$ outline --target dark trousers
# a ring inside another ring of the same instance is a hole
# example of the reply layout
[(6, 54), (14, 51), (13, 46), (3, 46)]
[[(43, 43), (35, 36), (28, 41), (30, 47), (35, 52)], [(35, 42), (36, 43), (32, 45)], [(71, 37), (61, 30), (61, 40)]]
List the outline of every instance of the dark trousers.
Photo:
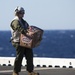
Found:
[(32, 72), (33, 70), (33, 53), (32, 49), (27, 48), (19, 46), (16, 50), (16, 56), (14, 64), (14, 71), (17, 73), (21, 71), (21, 68), (23, 56), (25, 56), (26, 60), (27, 66), (26, 68), (28, 72)]

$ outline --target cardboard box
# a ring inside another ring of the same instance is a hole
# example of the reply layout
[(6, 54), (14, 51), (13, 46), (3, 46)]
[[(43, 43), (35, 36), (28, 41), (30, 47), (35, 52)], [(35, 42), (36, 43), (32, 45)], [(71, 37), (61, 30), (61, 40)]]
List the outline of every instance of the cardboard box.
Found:
[(43, 32), (43, 30), (39, 28), (34, 26), (30, 26), (28, 30), (28, 33), (25, 35), (21, 34), (20, 39), (20, 46), (27, 47), (28, 48), (32, 48), (37, 47), (40, 43), (42, 38)]

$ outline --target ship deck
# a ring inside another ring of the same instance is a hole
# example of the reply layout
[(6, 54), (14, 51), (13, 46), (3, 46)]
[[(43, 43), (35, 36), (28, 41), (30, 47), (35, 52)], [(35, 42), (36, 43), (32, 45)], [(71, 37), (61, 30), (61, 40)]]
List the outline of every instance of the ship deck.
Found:
[[(43, 67), (35, 67), (34, 70), (35, 72), (39, 72), (40, 75), (75, 75), (75, 69), (73, 68), (57, 68)], [(0, 66), (0, 75), (12, 75), (13, 70), (13, 66)], [(26, 70), (25, 67), (22, 67), (21, 72), (18, 74), (23, 75), (28, 75)]]

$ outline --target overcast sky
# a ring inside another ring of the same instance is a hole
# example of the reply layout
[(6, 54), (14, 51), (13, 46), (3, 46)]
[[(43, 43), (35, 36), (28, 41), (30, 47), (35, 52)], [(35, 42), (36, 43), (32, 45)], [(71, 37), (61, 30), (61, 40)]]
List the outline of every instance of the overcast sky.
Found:
[(25, 10), (26, 14), (25, 14), (24, 18), (29, 24), (30, 25), (34, 25), (43, 29), (49, 30), (62, 29), (75, 29), (75, 0), (1, 0), (0, 3), (0, 30), (10, 30), (10, 24), (12, 20), (14, 17), (14, 9), (18, 6), (23, 6), (21, 7), (25, 8)]

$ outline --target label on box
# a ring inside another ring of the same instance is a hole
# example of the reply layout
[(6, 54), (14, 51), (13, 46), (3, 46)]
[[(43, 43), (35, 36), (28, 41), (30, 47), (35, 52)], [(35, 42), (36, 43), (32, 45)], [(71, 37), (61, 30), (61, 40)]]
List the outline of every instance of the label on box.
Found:
[(32, 41), (27, 37), (23, 36), (21, 39), (22, 42), (25, 43), (30, 43)]

